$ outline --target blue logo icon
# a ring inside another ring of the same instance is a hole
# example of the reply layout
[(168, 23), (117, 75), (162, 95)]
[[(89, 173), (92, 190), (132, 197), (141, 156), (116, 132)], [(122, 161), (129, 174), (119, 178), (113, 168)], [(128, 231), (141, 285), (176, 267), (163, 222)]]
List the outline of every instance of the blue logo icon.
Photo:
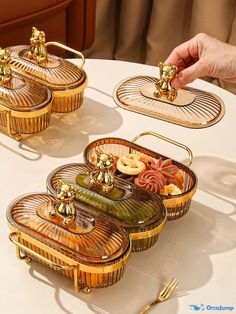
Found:
[(194, 311), (204, 311), (205, 309), (205, 308), (204, 304), (196, 305), (198, 304), (193, 304), (189, 305), (190, 309)]
[(189, 307), (191, 311), (199, 311), (197, 312), (204, 311), (230, 311), (230, 312), (234, 310), (235, 309), (234, 306), (230, 306), (216, 305), (212, 305), (196, 304), (189, 304)]

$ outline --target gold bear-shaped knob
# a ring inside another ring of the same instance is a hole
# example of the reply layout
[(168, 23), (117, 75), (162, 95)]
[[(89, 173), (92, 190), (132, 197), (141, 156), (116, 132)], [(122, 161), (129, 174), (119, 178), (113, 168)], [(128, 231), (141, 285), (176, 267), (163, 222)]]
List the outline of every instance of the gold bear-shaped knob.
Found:
[(31, 57), (36, 63), (40, 65), (44, 65), (47, 61), (47, 50), (45, 46), (45, 34), (43, 31), (39, 31), (36, 27), (33, 27), (32, 30), (32, 34), (30, 39), (31, 49)]
[(4, 84), (9, 82), (11, 79), (11, 71), (10, 64), (11, 54), (9, 50), (0, 48), (0, 83)]
[(114, 160), (114, 156), (111, 154), (107, 154), (102, 151), (103, 150), (97, 149), (96, 152), (97, 157), (97, 161), (95, 170), (91, 172), (90, 187), (93, 188), (97, 188), (95, 187), (101, 188), (101, 192), (105, 194), (109, 193), (112, 189), (114, 185), (114, 177), (113, 170)]
[(156, 83), (156, 89), (154, 93), (154, 96), (157, 97), (166, 96), (168, 100), (172, 101), (176, 98), (177, 94), (177, 90), (173, 87), (171, 85), (171, 81), (173, 80), (177, 73), (178, 69), (176, 66), (170, 66), (160, 62), (158, 65), (158, 66), (160, 70), (160, 78)]
[(53, 217), (59, 216), (63, 219), (63, 223), (64, 225), (68, 225), (69, 223), (75, 219), (75, 215), (76, 213), (74, 205), (74, 199), (76, 195), (76, 188), (74, 185), (70, 184), (66, 184), (62, 182), (60, 182), (60, 187), (58, 191), (57, 197), (57, 201), (54, 209), (50, 211), (50, 216)]

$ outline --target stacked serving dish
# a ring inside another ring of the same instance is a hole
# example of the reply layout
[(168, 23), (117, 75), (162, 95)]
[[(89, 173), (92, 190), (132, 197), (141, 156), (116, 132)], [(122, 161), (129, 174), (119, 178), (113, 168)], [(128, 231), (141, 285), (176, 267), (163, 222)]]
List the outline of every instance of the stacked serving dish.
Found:
[[(7, 128), (8, 135), (13, 137), (17, 140), (21, 140), (21, 134), (32, 134), (43, 130), (49, 125), (52, 112), (70, 112), (79, 108), (83, 101), (83, 92), (87, 85), (87, 76), (83, 68), (85, 60), (83, 54), (57, 42), (51, 42), (45, 43), (45, 33), (33, 28), (31, 40), (31, 46), (13, 46), (0, 50), (0, 124)], [(81, 66), (77, 66), (68, 61), (48, 53), (46, 47), (53, 45), (77, 54), (81, 59)]]
[[(88, 145), (84, 151), (84, 163), (66, 164), (55, 169), (48, 176), (46, 185), (49, 193), (33, 193), (21, 196), (12, 202), (7, 209), (7, 216), (10, 232), (9, 238), (15, 245), (18, 258), (27, 262), (34, 259), (73, 279), (75, 290), (89, 292), (91, 288), (101, 288), (115, 284), (122, 276), (131, 252), (143, 251), (152, 247), (156, 242), (167, 220), (175, 220), (185, 215), (189, 210), (192, 198), (197, 188), (197, 177), (190, 167), (192, 160), (192, 152), (187, 146), (153, 132), (143, 132), (131, 141), (112, 137), (98, 139)], [(55, 43), (44, 44), (45, 39), (43, 34), (34, 28), (31, 41), (40, 38), (42, 46), (20, 46), (10, 47), (7, 53), (12, 53), (11, 65), (13, 74), (11, 79), (2, 80), (1, 92), (2, 106), (6, 111), (0, 113), (0, 123), (8, 128), (8, 134), (19, 139), (21, 133), (33, 133), (41, 130), (48, 126), (51, 112), (68, 112), (79, 108), (83, 99), (83, 91), (87, 83), (86, 73), (69, 62), (47, 54), (45, 46)], [(191, 120), (189, 125), (176, 116), (175, 120), (170, 118), (175, 110), (182, 113), (185, 119), (191, 105), (194, 113), (202, 96), (192, 91), (180, 93), (183, 103), (177, 98), (173, 100), (171, 105), (167, 99), (156, 99), (157, 91), (153, 89), (154, 80), (141, 80), (144, 85), (141, 89), (134, 79), (123, 82), (115, 91), (116, 101), (125, 101), (132, 110), (150, 115), (155, 111), (157, 117), (186, 126), (195, 127), (206, 126), (205, 120), (201, 117), (199, 121)], [(152, 135), (186, 150), (190, 159), (186, 165), (135, 143), (142, 135)], [(205, 116), (210, 117), (207, 126), (215, 123), (223, 116), (223, 104), (219, 101), (216, 105), (219, 114), (215, 118), (205, 112)], [(119, 162), (126, 168), (125, 156), (131, 158), (131, 173), (122, 172), (118, 166)], [(145, 167), (138, 173), (133, 172), (133, 163), (137, 161)], [(162, 108), (169, 108), (168, 119), (156, 112)], [(154, 177), (163, 181), (157, 190), (153, 188)], [(151, 180), (147, 175), (144, 184), (139, 175), (143, 178), (145, 171), (154, 173)], [(174, 95), (175, 91), (169, 84), (167, 97)], [(56, 43), (57, 46), (67, 49), (67, 47)], [(160, 107), (155, 107), (157, 102), (161, 102)], [(132, 98), (134, 88), (137, 94)], [(81, 53), (82, 65), (85, 61)], [(143, 97), (147, 98), (142, 106)], [(135, 102), (137, 108), (132, 107)], [(141, 111), (135, 109), (143, 107)]]
[(125, 265), (130, 253), (130, 241), (128, 235), (124, 229), (92, 211), (87, 207), (81, 204), (75, 205), (75, 213), (72, 223), (65, 225), (60, 217), (52, 218), (48, 212), (57, 204), (57, 200), (55, 196), (45, 193), (35, 193), (22, 196), (9, 205), (7, 213), (7, 217), (11, 233), (9, 236), (10, 240), (16, 245), (17, 251), (17, 257), (28, 262), (32, 259), (36, 260), (73, 279), (75, 291), (82, 290), (88, 292), (93, 288), (106, 287), (115, 283), (122, 277)]
[[(91, 174), (97, 171), (93, 161), (94, 156), (98, 150), (102, 150), (105, 155), (111, 154), (119, 157), (126, 153), (144, 154), (154, 159), (168, 159), (166, 157), (134, 143), (120, 138), (103, 138), (89, 144), (84, 151), (85, 163), (78, 163), (68, 164), (57, 168), (50, 173), (47, 179), (47, 188), (49, 193), (36, 193), (24, 195), (11, 203), (7, 211), (7, 218), (11, 232), (10, 239), (17, 247), (17, 257), (26, 261), (34, 259), (73, 279), (76, 290), (88, 292), (92, 288), (106, 287), (115, 283), (121, 278), (130, 253), (145, 250), (153, 246), (157, 241), (158, 237), (164, 226), (167, 219), (172, 220), (182, 217), (189, 209), (192, 197), (196, 191), (197, 179), (193, 171), (188, 167), (176, 161), (172, 161), (180, 170), (184, 179), (182, 193), (178, 195), (156, 195), (138, 186), (134, 182), (130, 182), (130, 177), (122, 178), (115, 176), (112, 189), (109, 193), (104, 193), (86, 183), (87, 178), (91, 178)], [(72, 186), (75, 190), (73, 201), (74, 215), (67, 208), (67, 214), (59, 214), (58, 195), (61, 195), (63, 186)], [(188, 151), (191, 163), (192, 155), (190, 150), (185, 146), (155, 133), (151, 134), (155, 136), (172, 142)]]

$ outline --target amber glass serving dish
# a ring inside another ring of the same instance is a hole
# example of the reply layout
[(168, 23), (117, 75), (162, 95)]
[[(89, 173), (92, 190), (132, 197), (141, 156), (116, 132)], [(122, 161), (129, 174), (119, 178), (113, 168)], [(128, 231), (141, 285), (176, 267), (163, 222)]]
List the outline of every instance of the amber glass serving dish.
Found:
[(8, 135), (20, 141), (21, 137), (21, 134), (32, 134), (43, 130), (48, 126), (51, 118), (52, 100), (52, 96), (50, 91), (47, 87), (43, 86), (35, 81), (33, 81), (20, 74), (15, 72), (9, 64), (11, 56), (9, 50), (3, 49), (0, 48), (0, 125), (6, 127)]
[(101, 214), (118, 224), (128, 231), (132, 242), (132, 251), (141, 251), (149, 248), (155, 244), (166, 220), (166, 209), (160, 197), (155, 196), (133, 184), (119, 178), (115, 178), (113, 188), (109, 193), (105, 194), (98, 189), (93, 189), (89, 187), (90, 174), (94, 167), (86, 164), (74, 163), (61, 166), (50, 173), (47, 180), (47, 188), (50, 193), (55, 194), (61, 181), (63, 182), (76, 184), (77, 191), (75, 199), (78, 204), (82, 203), (87, 205), (96, 212)]
[[(45, 43), (45, 33), (34, 28), (32, 31), (32, 36), (30, 40), (31, 44), (30, 46), (25, 45), (13, 46), (8, 48), (12, 54), (11, 65), (15, 71), (24, 76), (47, 87), (52, 91), (53, 99), (53, 103), (52, 108), (53, 112), (70, 112), (79, 108), (83, 101), (83, 94), (84, 90), (87, 85), (87, 75), (83, 69), (84, 61), (84, 57), (82, 53), (56, 42), (49, 42)], [(77, 55), (81, 58), (81, 65), (78, 66), (64, 59), (58, 57), (47, 52), (47, 46), (55, 46), (71, 52)]]
[(209, 127), (219, 122), (223, 117), (225, 113), (225, 106), (223, 100), (217, 95), (201, 90), (189, 87), (178, 89), (178, 96), (173, 100), (168, 100), (166, 96), (156, 96), (156, 86), (160, 80), (155, 77), (141, 75), (127, 78), (121, 81), (115, 88), (113, 92), (113, 98), (117, 105), (124, 109), (153, 117), (158, 119), (189, 128), (204, 128)]
[[(136, 155), (144, 154), (151, 157), (152, 159), (156, 161), (160, 159), (165, 160), (169, 159), (169, 158), (151, 150), (136, 144), (135, 141), (140, 137), (144, 135), (151, 135), (159, 138), (175, 145), (184, 149), (188, 152), (189, 156), (189, 160), (188, 165), (191, 165), (192, 159), (192, 153), (190, 149), (184, 145), (156, 133), (152, 132), (144, 132), (139, 135), (131, 142), (127, 140), (119, 138), (104, 138), (96, 140), (87, 146), (84, 152), (84, 158), (86, 163), (91, 166), (94, 162), (94, 157), (96, 154), (96, 150), (100, 149), (105, 152), (113, 154), (115, 156), (120, 157), (126, 154), (138, 154)], [(180, 172), (183, 179), (183, 183), (182, 190), (179, 194), (175, 195), (160, 195), (161, 199), (162, 198), (167, 209), (168, 215), (167, 220), (173, 220), (178, 219), (187, 213), (190, 207), (192, 197), (196, 191), (197, 185), (197, 178), (194, 172), (187, 166), (177, 161), (172, 160), (173, 165), (177, 166)], [(130, 184), (135, 181), (134, 180), (133, 176), (129, 176), (117, 173), (117, 175), (123, 178), (127, 182)]]
[[(86, 206), (78, 203), (74, 204), (70, 194), (70, 190), (66, 190), (68, 186), (64, 185), (62, 190), (55, 196), (45, 193), (38, 193), (23, 195), (12, 202), (7, 209), (7, 218), (11, 232), (9, 236), (10, 240), (15, 244), (17, 256), (20, 260), (24, 260), (28, 262), (32, 259), (42, 263), (63, 274), (73, 279), (75, 290), (80, 291), (89, 292), (91, 288), (100, 288), (109, 286), (114, 284), (122, 277), (126, 263), (130, 253), (130, 241), (128, 233), (119, 225), (91, 210)], [(65, 191), (68, 192), (69, 198), (65, 199)]]

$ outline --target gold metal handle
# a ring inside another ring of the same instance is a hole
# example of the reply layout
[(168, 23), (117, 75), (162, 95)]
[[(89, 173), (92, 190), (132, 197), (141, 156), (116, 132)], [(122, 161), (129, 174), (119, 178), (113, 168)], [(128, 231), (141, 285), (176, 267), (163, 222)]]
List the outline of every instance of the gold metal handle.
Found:
[(182, 148), (187, 151), (189, 156), (189, 160), (187, 164), (187, 166), (190, 166), (192, 163), (193, 156), (192, 152), (188, 147), (181, 143), (175, 141), (171, 139), (159, 134), (152, 131), (146, 131), (144, 132), (143, 132), (133, 138), (132, 142), (136, 142), (139, 138), (145, 135), (151, 135), (158, 138), (170, 143), (181, 148)]
[(77, 55), (82, 59), (81, 63), (82, 64), (78, 67), (83, 68), (84, 64), (85, 64), (85, 60), (84, 55), (80, 52), (63, 44), (56, 42), (49, 42), (45, 43), (46, 48), (48, 46), (54, 46), (64, 49)]
[(86, 287), (84, 287), (78, 288), (78, 266), (77, 264), (67, 265), (61, 265), (53, 262), (49, 259), (34, 251), (27, 247), (23, 244), (19, 242), (20, 238), (20, 234), (16, 232), (9, 233), (9, 237), (10, 241), (14, 243), (16, 247), (16, 254), (18, 258), (18, 259), (23, 260), (30, 263), (31, 259), (26, 255), (22, 256), (20, 251), (21, 249), (44, 262), (50, 266), (50, 267), (55, 269), (58, 270), (68, 271), (69, 270), (73, 270), (73, 274), (74, 288), (76, 292), (78, 292), (82, 291), (86, 293), (90, 293), (90, 288)]
[[(19, 259), (24, 260), (26, 259), (26, 257), (21, 255), (20, 253), (20, 249), (21, 249), (27, 252), (37, 258), (50, 265), (50, 267), (54, 268), (58, 270), (69, 270), (74, 269), (78, 266), (76, 265), (61, 265), (53, 262), (47, 258), (36, 252), (27, 247), (23, 244), (19, 242), (20, 236), (20, 234), (16, 232), (12, 232), (14, 233), (9, 234), (9, 238), (11, 242), (12, 242), (16, 245), (17, 251), (17, 255)], [(30, 261), (30, 258), (27, 260)]]
[[(18, 133), (11, 130), (10, 122), (11, 120), (11, 111), (9, 110), (0, 110), (1, 115), (2, 114), (5, 114), (6, 116), (6, 120), (7, 124), (6, 122), (7, 131), (8, 135), (18, 141), (22, 140), (21, 139), (21, 135)], [(1, 103), (0, 105), (1, 107)]]

